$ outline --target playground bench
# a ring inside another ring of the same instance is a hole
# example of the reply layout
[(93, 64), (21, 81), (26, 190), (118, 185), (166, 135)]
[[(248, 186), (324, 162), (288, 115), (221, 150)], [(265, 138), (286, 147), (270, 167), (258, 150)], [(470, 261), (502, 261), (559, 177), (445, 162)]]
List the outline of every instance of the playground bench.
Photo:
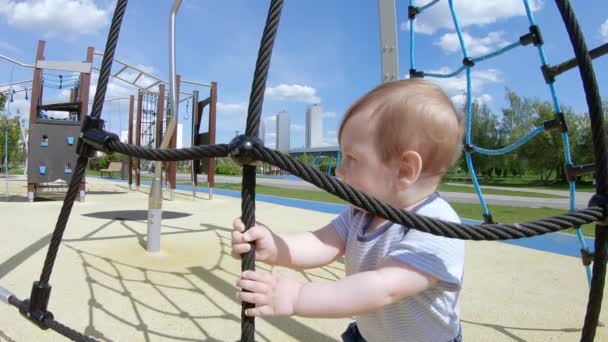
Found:
[(122, 168), (122, 163), (120, 162), (111, 162), (106, 169), (102, 169), (99, 171), (102, 178), (104, 173), (108, 173), (110, 178), (112, 177), (112, 172), (121, 172)]

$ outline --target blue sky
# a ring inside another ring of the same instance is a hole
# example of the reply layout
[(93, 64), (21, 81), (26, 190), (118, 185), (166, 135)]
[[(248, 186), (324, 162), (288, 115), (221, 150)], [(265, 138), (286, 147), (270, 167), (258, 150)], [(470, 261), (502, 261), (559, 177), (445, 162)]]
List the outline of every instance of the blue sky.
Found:
[[(380, 51), (377, 1), (316, 0), (285, 2), (271, 64), (263, 110), (268, 146), (274, 146), (273, 116), (283, 109), (290, 113), (292, 131), (291, 148), (304, 146), (305, 109), (308, 104), (320, 103), (326, 113), (324, 120), (324, 142), (329, 145), (336, 145), (336, 131), (343, 113), (353, 101), (380, 82)], [(177, 23), (177, 72), (185, 79), (205, 82), (218, 81), (218, 143), (228, 142), (238, 131), (243, 132), (253, 72), (269, 1), (226, 0), (222, 1), (183, 0)], [(105, 0), (36, 0), (28, 1), (0, 0), (0, 53), (25, 63), (33, 64), (38, 39), (46, 40), (46, 59), (83, 61), (88, 45), (103, 52), (114, 2)], [(131, 0), (127, 9), (115, 57), (137, 66), (163, 79), (168, 79), (168, 19), (172, 1), (141, 1)], [(493, 59), (479, 63), (473, 69), (473, 96), (487, 103), (498, 112), (504, 105), (504, 91), (507, 86), (522, 95), (550, 100), (550, 92), (542, 77), (537, 49), (531, 46), (517, 48)], [(471, 57), (487, 53), (516, 40), (529, 29), (521, 0), (455, 0), (455, 4)], [(453, 71), (461, 65), (462, 56), (446, 0), (417, 17), (415, 67), (427, 71)], [(549, 64), (557, 64), (574, 55), (554, 1), (530, 0), (545, 41), (544, 48)], [(572, 1), (590, 48), (608, 42), (608, 4), (603, 1), (577, 1)], [(560, 101), (581, 113), (587, 110), (578, 70), (572, 70), (558, 77), (556, 86)], [(409, 31), (407, 21), (407, 1), (397, 0), (400, 75), (407, 78), (409, 66)], [(114, 131), (127, 128), (128, 102), (115, 101), (106, 104), (103, 116)], [(21, 80), (32, 79), (32, 70), (0, 60), (0, 83)], [(463, 74), (456, 78), (438, 81), (457, 104), (466, 85)], [(606, 99), (608, 80), (608, 57), (594, 61), (601, 92)], [(112, 80), (106, 99), (137, 94), (135, 88), (118, 80)], [(191, 117), (185, 115), (186, 107), (182, 103), (180, 115), (184, 128), (183, 146), (189, 145)], [(20, 93), (12, 104), (12, 110), (28, 111), (29, 104)], [(48, 102), (65, 94), (60, 91), (46, 93)], [(95, 64), (99, 66), (100, 58), (96, 57)], [(591, 2), (599, 7), (591, 9)]]

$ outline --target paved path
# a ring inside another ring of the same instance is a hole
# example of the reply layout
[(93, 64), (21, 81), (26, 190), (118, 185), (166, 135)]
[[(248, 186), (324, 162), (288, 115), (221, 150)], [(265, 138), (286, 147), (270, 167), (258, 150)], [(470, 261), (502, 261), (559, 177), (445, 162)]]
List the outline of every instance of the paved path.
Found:
[[(552, 198), (483, 194), (488, 206), (495, 205), (514, 206), (519, 207), (540, 208), (545, 207), (566, 210), (570, 209), (569, 191), (536, 189), (530, 188), (512, 188), (493, 186), (488, 186), (482, 188), (510, 191), (514, 191), (535, 192), (541, 194), (548, 194), (564, 196), (566, 198)], [(305, 181), (279, 178), (263, 177), (256, 177), (257, 184), (300, 190), (325, 191)], [(480, 200), (476, 193), (446, 192), (439, 192), (446, 200), (459, 203), (470, 203), (479, 204)], [(590, 199), (593, 194), (586, 192), (576, 192), (576, 208), (586, 208)], [(215, 182), (222, 183), (241, 183), (241, 177), (216, 175)], [(178, 175), (178, 179), (183, 180), (189, 180), (191, 175)], [(199, 181), (206, 182), (206, 175), (199, 175)], [(451, 183), (447, 184), (462, 186), (473, 187), (473, 185)]]
[[(51, 280), (53, 288), (49, 308), (58, 320), (101, 341), (234, 341), (240, 338), (240, 306), (234, 299), (234, 284), (240, 271), (240, 262), (229, 257), (230, 222), (240, 211), (240, 200), (218, 194), (210, 201), (203, 198), (192, 199), (188, 191), (178, 191), (175, 201), (165, 201), (161, 252), (148, 254), (145, 250), (147, 187), (143, 185), (139, 191), (130, 191), (125, 183), (90, 177), (87, 184), (90, 190), (85, 203), (75, 202)], [(461, 300), (461, 315), (465, 341), (579, 341), (589, 287), (578, 258), (526, 248), (500, 242), (478, 242), (466, 241), (465, 279)], [(0, 285), (9, 288), (21, 299), (26, 298), (41, 269), (53, 226), (61, 207), (61, 201), (43, 201), (31, 203), (0, 202), (2, 245), (0, 249)], [(339, 341), (339, 335), (351, 319), (311, 319), (292, 317), (284, 319), (256, 319), (256, 341)], [(306, 231), (327, 223), (335, 214), (260, 201), (256, 205), (256, 217), (278, 232)], [(15, 308), (0, 303), (0, 341), (67, 341), (50, 330), (42, 331), (21, 316)], [(331, 281), (344, 277), (344, 263), (338, 260), (328, 266), (304, 271), (280, 270), (303, 281)], [(598, 328), (595, 341), (608, 341), (608, 329)], [(14, 189), (22, 190), (24, 185), (13, 182)], [(607, 310), (602, 310), (601, 319), (607, 321)], [(258, 264), (258, 269), (270, 269), (262, 264)]]

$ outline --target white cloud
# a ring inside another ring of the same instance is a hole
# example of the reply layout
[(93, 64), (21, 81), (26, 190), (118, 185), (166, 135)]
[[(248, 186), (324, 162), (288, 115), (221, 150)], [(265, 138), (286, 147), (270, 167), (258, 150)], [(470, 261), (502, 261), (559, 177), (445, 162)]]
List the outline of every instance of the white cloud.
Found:
[[(473, 56), (474, 57), (486, 54), (507, 45), (509, 43), (502, 38), (502, 32), (490, 32), (484, 37), (474, 37), (465, 32), (463, 34), (463, 39), (469, 56)], [(435, 44), (439, 46), (447, 53), (461, 52), (461, 48), (458, 36), (456, 32), (451, 32), (443, 35)]]
[[(454, 3), (456, 13), (459, 19), (459, 23), (462, 28), (474, 25), (482, 26), (512, 17), (525, 15), (525, 8), (521, 0), (461, 0)], [(454, 29), (454, 24), (451, 18), (451, 13), (449, 9), (448, 1), (440, 1), (440, 2), (416, 16), (414, 24), (416, 32), (428, 34), (432, 34), (438, 30), (447, 28)], [(536, 11), (542, 8), (544, 4), (544, 0), (530, 0), (530, 6), (532, 11)], [(409, 30), (409, 21), (404, 21), (400, 26), (402, 30)]]
[(245, 103), (228, 103), (218, 102), (217, 104), (217, 108), (219, 112), (229, 113), (244, 114), (247, 110), (247, 104)]
[(291, 124), (290, 127), (291, 131), (298, 132), (303, 132), (305, 127), (302, 125), (295, 124)]
[(339, 145), (337, 139), (338, 138), (334, 136), (332, 137), (324, 137), (322, 142), (322, 146), (337, 146)]
[(606, 21), (601, 25), (600, 29), (600, 33), (602, 37), (603, 41), (608, 42), (608, 19), (606, 19)]
[(286, 101), (304, 102), (307, 103), (316, 103), (320, 102), (320, 98), (316, 94), (316, 89), (312, 87), (304, 85), (292, 84), (281, 84), (275, 87), (267, 87), (265, 94), (267, 96), (274, 99)]
[(22, 53), (23, 51), (17, 47), (16, 47), (13, 45), (6, 42), (0, 41), (0, 49), (6, 51), (10, 51), (16, 53)]
[(93, 0), (30, 0), (26, 1), (0, 0), (0, 15), (5, 16), (9, 25), (24, 29), (31, 29), (43, 32), (48, 37), (62, 37), (70, 39), (80, 35), (93, 33), (96, 32), (108, 23), (111, 10), (98, 7)]
[[(458, 95), (453, 95), (451, 98), (452, 101), (457, 108), (463, 108), (466, 102), (466, 96), (462, 94)], [(480, 104), (484, 104), (488, 105), (491, 102), (492, 98), (490, 94), (482, 94), (481, 96), (473, 98), (473, 102), (476, 102)]]
[(323, 112), (323, 117), (326, 118), (333, 118), (337, 116), (336, 112), (330, 111), (326, 112)]
[[(465, 72), (464, 71), (457, 76), (449, 78), (439, 78), (429, 77), (428, 79), (439, 85), (449, 96), (460, 95), (466, 92), (467, 88), (467, 84)], [(484, 70), (472, 70), (471, 74), (472, 78), (472, 90), (474, 93), (482, 91), (488, 84), (494, 84), (502, 82), (501, 75), (499, 71), (495, 69), (486, 69)], [(435, 70), (430, 70), (427, 72), (434, 73), (445, 74), (453, 71), (447, 67), (443, 67)]]

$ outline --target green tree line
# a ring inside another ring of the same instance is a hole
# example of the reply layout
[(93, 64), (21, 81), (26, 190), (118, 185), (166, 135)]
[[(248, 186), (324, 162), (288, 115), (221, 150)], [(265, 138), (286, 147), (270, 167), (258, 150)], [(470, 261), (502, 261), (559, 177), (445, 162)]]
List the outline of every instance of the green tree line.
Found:
[[(505, 94), (507, 102), (507, 106), (501, 110), (500, 115), (492, 111), (487, 105), (476, 102), (472, 104), (471, 140), (473, 145), (488, 149), (498, 149), (511, 145), (545, 122), (553, 120), (555, 116), (553, 104), (548, 101), (521, 96), (508, 88)], [(505, 177), (512, 176), (537, 175), (540, 181), (566, 182), (566, 175), (564, 169), (564, 142), (561, 129), (554, 129), (541, 133), (514, 151), (500, 156), (488, 156), (477, 153), (472, 154), (473, 163), (477, 174), (487, 177)], [(573, 164), (578, 165), (593, 162), (592, 137), (588, 113), (575, 113), (571, 107), (562, 104), (561, 108), (567, 124), (570, 150)], [(467, 164), (464, 155), (453, 170), (461, 170), (468, 174)], [(605, 114), (608, 108), (608, 102), (603, 105)]]

